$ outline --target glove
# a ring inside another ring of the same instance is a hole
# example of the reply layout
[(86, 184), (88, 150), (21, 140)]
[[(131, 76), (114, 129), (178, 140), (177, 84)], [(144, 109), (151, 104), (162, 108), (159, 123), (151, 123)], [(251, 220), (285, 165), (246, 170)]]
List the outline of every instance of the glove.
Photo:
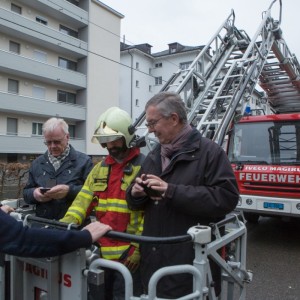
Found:
[[(137, 268), (138, 269), (140, 262), (140, 255), (139, 248), (136, 247), (132, 245), (125, 251), (127, 254), (127, 256), (121, 261), (131, 272), (132, 273), (136, 272)], [(123, 258), (123, 255), (122, 256)]]

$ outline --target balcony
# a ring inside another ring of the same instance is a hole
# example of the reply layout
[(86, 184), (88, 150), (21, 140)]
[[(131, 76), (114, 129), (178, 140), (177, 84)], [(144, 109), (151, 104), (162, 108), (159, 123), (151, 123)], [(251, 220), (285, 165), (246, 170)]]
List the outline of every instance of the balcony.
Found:
[(0, 103), (1, 111), (17, 114), (45, 117), (45, 118), (49, 118), (53, 116), (58, 116), (67, 120), (80, 121), (86, 121), (86, 108), (81, 106), (67, 103), (56, 102), (42, 99), (38, 99), (26, 96), (8, 93), (0, 91)]
[(87, 84), (86, 76), (84, 74), (66, 69), (35, 60), (26, 57), (2, 50), (0, 50), (0, 59), (1, 63), (0, 68), (0, 72), (10, 74), (19, 77), (23, 77), (34, 80), (60, 86), (69, 87), (73, 89), (79, 89), (86, 88)]
[(31, 7), (55, 19), (62, 22), (70, 25), (74, 28), (80, 28), (88, 25), (88, 12), (77, 6), (70, 3), (70, 2), (62, 0), (19, 0), (18, 2), (22, 4), (27, 7)]
[(51, 51), (71, 56), (77, 59), (87, 56), (88, 52), (88, 48), (87, 43), (81, 40), (65, 34), (57, 30), (51, 28), (35, 21), (29, 19), (5, 9), (1, 8), (0, 11), (0, 20), (1, 32), (9, 36), (33, 43), (38, 45), (42, 43), (44, 48), (50, 49)]
[[(0, 134), (1, 153), (23, 153), (40, 154), (44, 153), (47, 149), (43, 142), (44, 141), (43, 137), (39, 136), (35, 136), (27, 135), (29, 136), (8, 135)], [(70, 139), (70, 144), (77, 150), (84, 153), (86, 152), (86, 145), (85, 140), (81, 139)]]

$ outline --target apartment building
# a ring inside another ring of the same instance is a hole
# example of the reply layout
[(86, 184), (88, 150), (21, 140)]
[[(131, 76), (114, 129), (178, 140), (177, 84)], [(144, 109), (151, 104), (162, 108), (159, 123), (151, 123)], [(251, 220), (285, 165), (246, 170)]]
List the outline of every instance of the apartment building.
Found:
[(124, 16), (98, 0), (20, 0), (16, 1), (0, 0), (0, 154), (0, 160), (10, 162), (15, 161), (24, 162), (32, 159), (46, 150), (42, 135), (42, 124), (50, 117), (57, 116), (65, 119), (69, 125), (71, 137), (71, 144), (78, 150), (91, 155), (98, 155), (106, 152), (99, 146), (90, 142), (97, 117), (110, 106), (118, 106), (119, 100), (120, 23)]
[(131, 113), (134, 120), (140, 116), (144, 109), (146, 102), (154, 95), (159, 92), (172, 75), (180, 69), (187, 69), (201, 51), (204, 46), (184, 46), (177, 42), (168, 44), (168, 49), (155, 53), (151, 53), (152, 46), (147, 43), (136, 45), (128, 45), (125, 43), (121, 43), (121, 58), (120, 81), (120, 97), (119, 101), (122, 108)]

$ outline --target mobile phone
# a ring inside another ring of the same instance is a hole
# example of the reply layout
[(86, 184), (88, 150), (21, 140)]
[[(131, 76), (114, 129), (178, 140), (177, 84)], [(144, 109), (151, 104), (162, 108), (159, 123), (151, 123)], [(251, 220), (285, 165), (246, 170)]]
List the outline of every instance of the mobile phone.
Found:
[(144, 192), (148, 195), (146, 196), (153, 197), (161, 197), (162, 193), (159, 191), (153, 189), (149, 187), (145, 184), (141, 183), (140, 185), (144, 188)]
[(43, 194), (50, 190), (52, 188), (45, 188), (41, 187), (40, 190), (41, 193)]

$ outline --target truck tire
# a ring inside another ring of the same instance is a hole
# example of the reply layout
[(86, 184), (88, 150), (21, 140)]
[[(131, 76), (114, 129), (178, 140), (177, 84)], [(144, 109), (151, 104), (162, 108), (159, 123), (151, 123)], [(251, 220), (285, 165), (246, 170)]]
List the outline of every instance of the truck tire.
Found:
[(247, 221), (251, 223), (258, 223), (259, 217), (260, 217), (259, 214), (253, 213), (244, 212), (244, 216)]

